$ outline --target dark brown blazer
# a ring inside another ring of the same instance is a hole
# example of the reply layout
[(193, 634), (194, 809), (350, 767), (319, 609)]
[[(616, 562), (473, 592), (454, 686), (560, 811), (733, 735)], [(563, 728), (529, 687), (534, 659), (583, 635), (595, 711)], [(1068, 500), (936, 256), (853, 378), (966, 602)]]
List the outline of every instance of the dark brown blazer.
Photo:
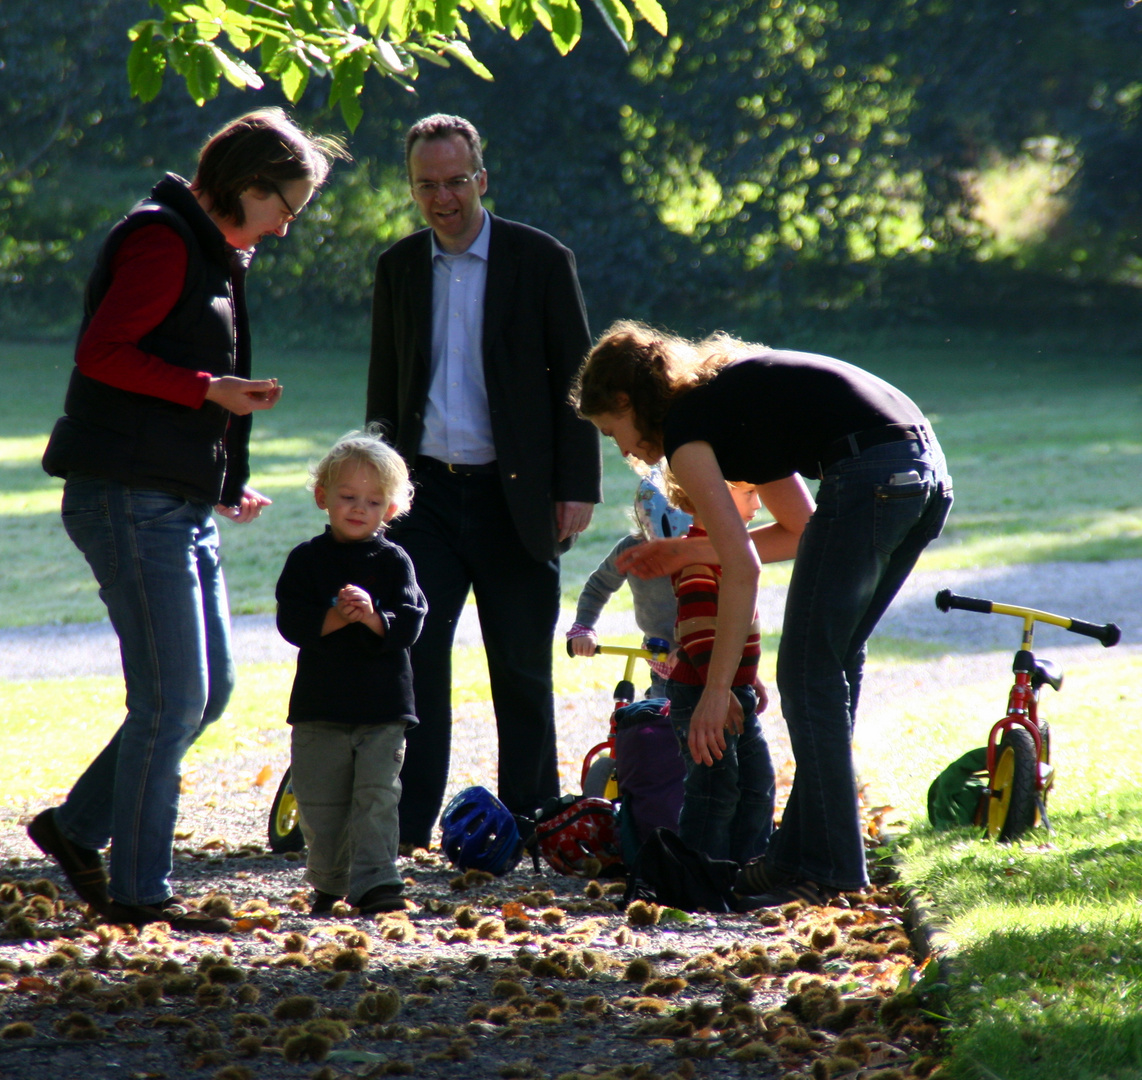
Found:
[[(597, 502), (601, 501), (601, 456), (597, 429), (577, 416), (568, 402), (568, 391), (591, 342), (572, 252), (545, 233), (531, 227), (492, 216), (483, 325), (484, 372), (499, 473), (514, 524), (527, 550), (539, 561), (550, 560), (567, 547), (556, 545), (555, 503), (559, 501)], [(430, 377), (432, 308), (431, 230), (425, 228), (391, 246), (379, 257), (375, 282), (366, 420), (382, 422), (389, 438), (411, 467), (421, 442)]]

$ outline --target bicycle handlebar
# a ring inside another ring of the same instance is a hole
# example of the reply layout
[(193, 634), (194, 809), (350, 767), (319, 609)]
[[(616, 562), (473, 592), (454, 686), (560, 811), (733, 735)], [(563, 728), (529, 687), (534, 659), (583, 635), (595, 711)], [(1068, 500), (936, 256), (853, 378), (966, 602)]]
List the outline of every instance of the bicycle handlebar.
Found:
[[(642, 658), (648, 660), (665, 660), (668, 654), (664, 652), (652, 652), (641, 646), (621, 646), (597, 644), (594, 652), (588, 655), (621, 655), (631, 658)], [(567, 654), (572, 657), (576, 655), (573, 650), (571, 639), (566, 642)]]
[(938, 609), (946, 613), (953, 608), (987, 614), (1001, 614), (1023, 618), (1025, 623), (1044, 622), (1059, 626), (1069, 631), (1096, 639), (1105, 647), (1111, 647), (1119, 642), (1121, 635), (1120, 628), (1115, 623), (1095, 624), (1030, 608), (1004, 604), (982, 599), (957, 595), (947, 588), (937, 593), (935, 602)]

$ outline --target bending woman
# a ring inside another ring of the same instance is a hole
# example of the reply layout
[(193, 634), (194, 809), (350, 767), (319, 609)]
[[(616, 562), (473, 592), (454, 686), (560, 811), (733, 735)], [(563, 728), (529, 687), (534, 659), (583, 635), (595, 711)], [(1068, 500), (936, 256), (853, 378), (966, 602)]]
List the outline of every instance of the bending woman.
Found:
[[(274, 407), (282, 392), (275, 379), (253, 380), (243, 277), (255, 245), (267, 235), (283, 236), (326, 176), (337, 145), (303, 134), (279, 108), (246, 114), (222, 128), (203, 147), (192, 183), (170, 173), (109, 232), (87, 286), (84, 316), (64, 408), (43, 457), (46, 471), (65, 480), (62, 509), (64, 527), (91, 567), (119, 641), (126, 686), (126, 720), (78, 780), (62, 805), (41, 812), (27, 828), (35, 844), (59, 863), (75, 890), (106, 920), (139, 924), (162, 920), (179, 929), (222, 932), (229, 924), (197, 912), (173, 895), (169, 881), (183, 755), (205, 726), (222, 715), (233, 686), (229, 615), (212, 508), (241, 524), (256, 519), (270, 500), (247, 486), (250, 413)], [(109, 888), (99, 852), (111, 841)]]
[[(697, 344), (625, 321), (605, 333), (582, 366), (574, 403), (623, 453), (653, 465), (664, 457), (709, 532), (710, 559), (721, 564), (723, 576), (718, 624), (707, 685), (691, 719), (689, 747), (694, 760), (709, 763), (723, 753), (725, 729), (740, 730), (740, 708), (729, 689), (756, 602), (759, 564), (795, 557), (777, 662), (777, 683), (797, 768), (788, 804), (764, 856), (742, 869), (735, 888), (763, 907), (800, 899), (819, 904), (867, 884), (851, 744), (867, 639), (925, 548), (941, 531), (952, 503), (951, 483), (939, 444), (918, 406), (899, 390), (864, 370), (830, 357), (751, 346), (721, 335)], [(629, 570), (647, 577), (672, 571), (696, 553), (668, 539), (632, 549), (627, 559)], [(754, 483), (774, 522), (747, 534), (726, 487), (725, 480)], [(802, 477), (821, 479), (816, 508)]]

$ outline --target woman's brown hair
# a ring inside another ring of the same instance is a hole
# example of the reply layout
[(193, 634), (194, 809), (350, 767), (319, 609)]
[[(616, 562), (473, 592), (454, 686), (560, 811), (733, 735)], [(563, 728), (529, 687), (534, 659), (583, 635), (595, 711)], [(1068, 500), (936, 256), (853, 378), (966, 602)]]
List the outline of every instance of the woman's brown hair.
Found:
[(579, 415), (589, 418), (605, 414), (620, 414), (632, 408), (634, 425), (644, 439), (660, 444), (666, 412), (675, 398), (712, 379), (719, 370), (742, 353), (743, 343), (725, 334), (716, 334), (700, 342), (693, 342), (635, 321), (622, 320), (613, 324), (600, 338), (583, 363), (571, 393), (571, 400)]
[(212, 210), (242, 226), (246, 220), (240, 197), (243, 192), (252, 187), (268, 194), (284, 181), (307, 180), (318, 188), (328, 176), (332, 159), (350, 157), (339, 139), (306, 133), (293, 122), (281, 108), (273, 107), (254, 111), (232, 120), (211, 136), (200, 152), (193, 188), (209, 197)]

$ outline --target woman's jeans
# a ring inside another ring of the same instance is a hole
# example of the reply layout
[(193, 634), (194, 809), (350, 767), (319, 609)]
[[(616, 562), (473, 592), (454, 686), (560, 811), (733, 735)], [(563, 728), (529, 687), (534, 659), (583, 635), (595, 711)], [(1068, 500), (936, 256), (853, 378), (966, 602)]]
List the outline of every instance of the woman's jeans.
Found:
[(867, 640), (928, 543), (940, 534), (952, 504), (951, 484), (939, 444), (931, 436), (923, 442), (901, 441), (871, 447), (857, 456), (845, 458), (825, 470), (817, 497), (817, 506), (803, 533), (791, 576), (777, 663), (777, 683), (797, 769), (788, 804), (766, 854), (766, 862), (774, 869), (842, 890), (862, 887), (867, 881), (851, 743)]
[(679, 838), (689, 847), (716, 859), (729, 859), (742, 864), (763, 854), (773, 829), (775, 775), (768, 748), (756, 715), (757, 693), (750, 685), (732, 688), (744, 712), (744, 730), (739, 734), (726, 733), (726, 747), (722, 757), (710, 765), (694, 762), (688, 746), (690, 719), (705, 687), (668, 680), (667, 687), (671, 719), (686, 766), (683, 803), (678, 826)]
[(62, 514), (65, 528), (92, 568), (119, 642), (126, 687), (126, 717), (118, 732), (79, 778), (55, 817), (62, 834), (85, 848), (100, 849), (111, 841), (109, 892), (114, 900), (129, 904), (154, 905), (168, 898), (183, 756), (205, 726), (223, 714), (234, 684), (227, 597), (218, 552), (218, 535), (209, 506), (160, 491), (132, 488), (105, 479), (72, 473), (64, 487)]

